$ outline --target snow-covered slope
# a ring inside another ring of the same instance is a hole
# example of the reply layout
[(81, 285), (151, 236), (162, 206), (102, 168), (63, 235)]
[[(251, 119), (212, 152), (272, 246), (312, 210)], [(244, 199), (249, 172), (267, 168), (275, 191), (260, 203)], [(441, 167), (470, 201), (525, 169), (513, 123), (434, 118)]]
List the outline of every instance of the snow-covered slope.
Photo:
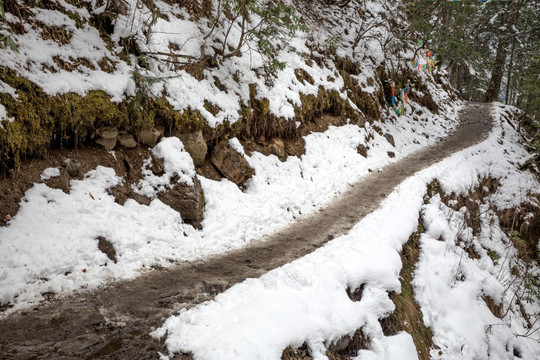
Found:
[[(42, 294), (48, 292), (60, 293), (81, 288), (93, 288), (112, 280), (132, 278), (141, 271), (154, 265), (169, 266), (176, 261), (193, 261), (243, 246), (253, 239), (259, 239), (320, 208), (371, 170), (375, 170), (417, 149), (435, 142), (456, 124), (454, 120), (426, 116), (421, 122), (404, 116), (395, 122), (376, 123), (384, 133), (396, 134), (395, 148), (367, 122), (363, 128), (353, 124), (340, 127), (330, 127), (325, 133), (315, 133), (306, 137), (306, 154), (299, 158), (291, 156), (283, 163), (275, 155), (265, 156), (257, 152), (245, 157), (256, 172), (243, 191), (226, 179), (216, 181), (200, 177), (206, 200), (205, 217), (202, 231), (182, 222), (178, 213), (155, 198), (148, 207), (129, 199), (124, 205), (118, 204), (106, 190), (122, 181), (111, 168), (100, 167), (86, 174), (84, 180), (72, 180), (69, 194), (41, 183), (27, 191), (18, 214), (6, 226), (0, 228), (0, 250), (6, 255), (0, 263), (1, 302), (25, 306), (39, 300)], [(187, 156), (178, 138), (163, 139), (158, 146), (169, 150), (163, 152), (166, 162)], [(98, 247), (98, 236), (106, 237), (116, 249), (117, 262), (113, 263)], [(366, 159), (356, 151), (359, 144), (370, 148)], [(389, 158), (387, 151), (395, 152), (396, 158)], [(242, 148), (236, 139), (231, 139), (235, 146)], [(444, 122), (447, 130), (435, 125)], [(455, 117), (457, 107), (450, 110)], [(172, 140), (181, 146), (172, 145)], [(185, 169), (186, 174), (193, 170)]]
[[(256, 279), (249, 279), (233, 287), (213, 300), (169, 318), (162, 327), (154, 332), (155, 337), (165, 337), (169, 352), (191, 352), (196, 360), (219, 359), (279, 359), (287, 346), (298, 347), (306, 343), (313, 359), (326, 359), (328, 345), (360, 329), (370, 341), (369, 350), (360, 350), (355, 359), (395, 359), (395, 348), (400, 349), (399, 359), (417, 359), (417, 353), (411, 337), (407, 332), (388, 337), (384, 335), (379, 320), (390, 315), (395, 309), (388, 292), (401, 292), (399, 274), (402, 266), (399, 253), (411, 234), (417, 229), (419, 216), (426, 231), (420, 237), (421, 251), (413, 282), (415, 297), (421, 309), (425, 325), (433, 331), (433, 342), (437, 347), (431, 349), (430, 359), (513, 359), (516, 353), (523, 359), (537, 359), (540, 355), (538, 324), (528, 326), (524, 316), (530, 316), (532, 322), (538, 319), (540, 308), (537, 294), (528, 302), (518, 300), (526, 289), (511, 268), (524, 266), (508, 236), (500, 228), (495, 210), (517, 207), (528, 195), (540, 195), (540, 183), (530, 172), (517, 169), (530, 156), (519, 143), (519, 135), (507, 121), (503, 106), (495, 105), (493, 111), (496, 124), (488, 140), (462, 151), (404, 181), (384, 202), (381, 208), (358, 223), (348, 234), (334, 240), (315, 252)], [(496, 193), (482, 201), (481, 233), (476, 235), (465, 223), (465, 217), (470, 216), (465, 208), (454, 210), (443, 203), (439, 194), (425, 197), (427, 185), (437, 178), (446, 194), (454, 193), (465, 195), (487, 177), (498, 179), (501, 184)], [(492, 314), (484, 300), (487, 295), (507, 311), (501, 319)], [(349, 288), (353, 290), (363, 285), (361, 301), (354, 301), (346, 295)], [(529, 275), (535, 277), (539, 274), (539, 266), (529, 264)], [(477, 259), (470, 258), (465, 251), (472, 246), (478, 254)], [(497, 252), (501, 260), (496, 259), (490, 251)]]
[[(411, 99), (405, 107), (405, 116), (400, 117), (379, 103), (383, 85), (379, 72), (410, 71), (403, 59), (413, 54), (403, 47), (385, 48), (379, 40), (386, 39), (385, 46), (396, 45), (389, 23), (380, 20), (397, 11), (396, 6), (385, 2), (365, 2), (344, 8), (320, 3), (298, 3), (297, 9), (306, 15), (307, 32), (297, 32), (287, 48), (282, 49), (278, 57), (288, 65), (269, 75), (260, 53), (248, 51), (254, 40), (247, 41), (239, 56), (220, 59), (218, 66), (207, 67), (197, 79), (185, 69), (169, 66), (162, 56), (146, 56), (147, 68), (142, 68), (139, 59), (125, 56), (130, 41), (136, 43), (140, 53), (150, 55), (179, 47), (178, 54), (214, 56), (211, 44), (220, 42), (220, 31), (213, 33), (216, 37), (205, 38), (210, 26), (204, 18), (198, 19), (185, 8), (157, 0), (151, 3), (162, 16), (154, 18), (146, 2), (131, 0), (114, 20), (114, 32), (109, 35), (98, 30), (98, 21), (106, 9), (101, 1), (86, 1), (85, 7), (75, 7), (64, 1), (53, 1), (27, 9), (31, 13), (23, 20), (7, 14), (9, 23), (24, 29), (13, 35), (20, 52), (2, 51), (3, 65), (35, 83), (49, 96), (72, 92), (83, 95), (92, 90), (106, 91), (113, 101), (128, 101), (137, 91), (134, 73), (149, 79), (147, 95), (164, 95), (177, 111), (191, 109), (200, 112), (210, 127), (218, 126), (225, 120), (233, 123), (239, 119), (238, 106), (247, 104), (254, 83), (258, 99), (268, 98), (268, 110), (276, 119), (285, 118), (299, 126), (301, 120), (294, 117), (302, 96), (335, 90), (355, 115), (360, 115), (360, 100), (354, 97), (354, 88), (362, 89), (362, 98), (382, 113), (381, 120), (359, 126), (352, 120), (345, 126), (305, 136), (306, 152), (301, 158), (290, 156), (283, 162), (256, 152), (245, 157), (256, 173), (243, 191), (227, 180), (215, 181), (200, 177), (206, 200), (203, 229), (197, 230), (183, 222), (179, 214), (156, 198), (147, 206), (129, 200), (121, 206), (107, 190), (123, 181), (111, 168), (99, 167), (87, 173), (83, 180), (71, 180), (69, 194), (40, 183), (28, 190), (18, 212), (0, 232), (0, 251), (6, 255), (0, 263), (0, 303), (14, 305), (12, 311), (39, 301), (44, 293), (60, 294), (82, 288), (91, 289), (113, 280), (132, 278), (154, 265), (169, 266), (177, 261), (193, 261), (240, 247), (286, 226), (290, 221), (309, 214), (366, 174), (436, 141), (454, 127), (459, 106), (430, 74), (415, 71), (409, 74), (423, 89), (412, 89)], [(189, 179), (195, 172), (180, 140), (165, 140), (157, 146), (164, 150), (165, 163), (175, 164), (181, 179)], [(137, 192), (150, 193), (167, 182), (173, 174), (172, 170), (160, 179), (148, 178)], [(117, 261), (113, 262), (98, 247), (98, 237), (105, 237), (115, 249)], [(422, 98), (423, 90), (440, 110), (437, 114), (413, 100), (413, 93)], [(7, 84), (0, 89), (14, 98), (24, 89), (15, 90)], [(337, 63), (346, 59), (355, 71), (339, 71)], [(356, 32), (367, 27), (371, 29), (355, 44)], [(311, 80), (302, 82), (295, 74), (302, 69)], [(204, 105), (207, 101), (221, 109), (211, 114)], [(232, 138), (228, 142), (242, 153), (238, 139)], [(237, 23), (231, 30), (231, 44), (238, 35)], [(359, 144), (367, 149), (367, 159), (357, 152)], [(395, 147), (386, 140), (385, 133), (394, 135)], [(42, 178), (53, 175), (56, 170), (48, 169)], [(217, 0), (211, 10), (218, 12)], [(397, 156), (389, 159), (389, 150)], [(24, 119), (13, 119), (16, 125)]]
[[(306, 97), (337, 92), (336, 108), (348, 108), (337, 115), (348, 116), (347, 125), (305, 135), (305, 155), (284, 160), (254, 152), (247, 156), (238, 137), (226, 139), (256, 171), (243, 190), (228, 180), (217, 181), (199, 176), (207, 204), (201, 231), (183, 222), (180, 214), (156, 198), (146, 206), (129, 199), (121, 206), (107, 190), (126, 180), (102, 165), (71, 182), (68, 194), (39, 182), (27, 191), (18, 212), (0, 231), (0, 305), (11, 307), (2, 317), (40, 302), (45, 294), (65, 294), (75, 290), (93, 289), (116, 280), (133, 278), (154, 266), (170, 266), (177, 262), (203, 260), (260, 239), (321, 208), (368, 173), (437, 141), (455, 127), (461, 102), (453, 100), (445, 79), (409, 69), (413, 45), (394, 36), (406, 25), (395, 1), (352, 1), (344, 8), (324, 2), (294, 1), (309, 30), (296, 33), (276, 56), (288, 66), (269, 71), (265, 57), (256, 51), (256, 39), (247, 39), (237, 56), (220, 57), (215, 48), (233, 46), (241, 37), (238, 22), (232, 23), (228, 37), (213, 29), (222, 1), (214, 1), (206, 17), (170, 1), (128, 0), (114, 19), (110, 34), (98, 25), (107, 19), (106, 1), (86, 0), (79, 7), (62, 0), (52, 0), (28, 7), (24, 21), (7, 13), (20, 52), (1, 51), (0, 96), (20, 102), (25, 89), (14, 89), (12, 73), (28, 79), (51, 98), (71, 92), (84, 96), (91, 91), (103, 91), (115, 105), (129, 103), (138, 95), (162, 97), (178, 112), (196, 111), (210, 130), (242, 121), (242, 111), (258, 98), (274, 120), (289, 120), (295, 129), (303, 125), (303, 111), (311, 111)], [(379, 321), (395, 309), (388, 292), (399, 292), (400, 251), (416, 228), (420, 215), (425, 229), (414, 285), (417, 302), (439, 348), (431, 350), (433, 358), (508, 358), (511, 352), (530, 359), (540, 356), (537, 333), (524, 327), (524, 317), (514, 295), (523, 290), (514, 282), (507, 283), (512, 267), (523, 266), (501, 229), (491, 208), (485, 208), (481, 235), (470, 233), (469, 244), (474, 244), (479, 259), (464, 258), (461, 237), (466, 210), (454, 210), (437, 195), (425, 200), (426, 185), (437, 177), (444, 191), (465, 194), (487, 175), (500, 180), (498, 195), (485, 200), (502, 210), (517, 206), (521, 194), (539, 194), (539, 184), (531, 174), (516, 167), (528, 158), (514, 129), (502, 120), (505, 113), (498, 104), (494, 111), (496, 126), (487, 141), (453, 156), (405, 181), (385, 201), (381, 209), (368, 216), (347, 234), (314, 253), (256, 279), (247, 280), (209, 302), (171, 318), (153, 335), (165, 338), (170, 352), (191, 351), (197, 359), (277, 359), (285, 347), (307, 344), (313, 357), (324, 359), (328, 344), (361, 328), (371, 345), (358, 353), (357, 359), (416, 358), (417, 352), (409, 334), (384, 335)], [(195, 167), (179, 138), (164, 138), (152, 151), (165, 162), (165, 174), (160, 178), (147, 171), (137, 190), (148, 195), (177, 175), (188, 184), (195, 175)], [(384, 82), (389, 75), (403, 86), (409, 81), (415, 84), (403, 116), (398, 117), (385, 100)], [(0, 105), (0, 135), (7, 139), (24, 120), (13, 116), (7, 102)], [(487, 296), (510, 311), (500, 319), (491, 315), (482, 297)], [(99, 249), (99, 237), (105, 237), (115, 249), (116, 262)], [(363, 299), (354, 303), (345, 292), (363, 285)], [(521, 306), (527, 314), (538, 314), (538, 302)], [(45, 169), (41, 180), (56, 176), (58, 169)], [(381, 117), (358, 123), (361, 116), (373, 117), (375, 112)], [(493, 251), (504, 257), (506, 261), (493, 262)], [(392, 134), (396, 144), (391, 146), (385, 134)], [(359, 146), (367, 150), (367, 158), (358, 152)]]

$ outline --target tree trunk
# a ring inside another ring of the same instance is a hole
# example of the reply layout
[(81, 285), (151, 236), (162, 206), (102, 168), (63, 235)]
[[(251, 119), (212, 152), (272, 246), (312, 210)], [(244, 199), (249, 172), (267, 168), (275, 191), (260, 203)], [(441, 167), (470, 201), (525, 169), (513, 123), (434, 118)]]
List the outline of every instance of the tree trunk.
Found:
[(510, 101), (509, 99), (510, 93), (510, 88), (512, 77), (512, 72), (514, 57), (514, 52), (515, 48), (516, 38), (514, 37), (513, 39), (510, 57), (510, 61), (508, 66), (507, 79), (505, 97), (505, 104), (509, 105)]
[(504, 69), (504, 65), (507, 55), (508, 47), (515, 36), (514, 31), (514, 25), (516, 24), (519, 17), (519, 12), (524, 0), (514, 0), (509, 5), (509, 12), (505, 22), (504, 23), (505, 28), (503, 32), (500, 36), (495, 59), (489, 84), (484, 96), (484, 102), (490, 102), (497, 100), (500, 90)]

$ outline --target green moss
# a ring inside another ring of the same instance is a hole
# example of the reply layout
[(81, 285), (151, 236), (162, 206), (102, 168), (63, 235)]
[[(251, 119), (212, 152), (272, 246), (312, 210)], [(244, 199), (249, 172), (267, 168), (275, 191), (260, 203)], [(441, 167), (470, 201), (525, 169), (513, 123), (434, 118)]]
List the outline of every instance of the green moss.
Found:
[(14, 118), (14, 122), (5, 122), (0, 130), (0, 170), (17, 168), (21, 159), (34, 156), (40, 157), (45, 155), (50, 147), (60, 145), (76, 146), (92, 137), (98, 127), (111, 126), (128, 129), (134, 133), (158, 125), (163, 126), (167, 132), (188, 130), (195, 131), (207, 126), (205, 120), (199, 112), (188, 109), (183, 112), (175, 111), (165, 97), (151, 98), (139, 94), (130, 100), (119, 103), (112, 103), (109, 95), (100, 91), (92, 91), (83, 96), (72, 93), (54, 96), (47, 95), (39, 87), (8, 69), (0, 68), (0, 79), (17, 90), (18, 98), (14, 99), (10, 94), (0, 94), (0, 100), (8, 112), (8, 116)]
[(7, 110), (9, 116), (16, 120), (4, 125), (4, 129), (0, 134), (0, 168), (17, 166), (21, 158), (29, 156), (43, 156), (51, 144), (55, 143), (60, 144), (71, 143), (76, 144), (84, 140), (97, 127), (110, 124), (121, 125), (128, 123), (128, 116), (121, 111), (117, 105), (111, 103), (109, 96), (102, 92), (96, 91), (91, 92), (84, 96), (73, 94), (50, 96), (26, 79), (16, 75), (10, 70), (0, 69), (0, 79), (18, 90), (18, 100), (7, 94), (0, 94), (0, 100)]
[(418, 356), (420, 360), (429, 360), (429, 350), (433, 345), (431, 330), (424, 325), (423, 321), (423, 317), (419, 307), (414, 298), (414, 291), (412, 285), (413, 276), (419, 256), (420, 248), (419, 238), (421, 234), (426, 230), (419, 224), (416, 232), (411, 235), (401, 252), (402, 268), (400, 272), (401, 293), (393, 295), (392, 299), (395, 305), (395, 310), (390, 316), (382, 321), (384, 333), (388, 336), (396, 333), (400, 331), (407, 331), (412, 337), (418, 352)]

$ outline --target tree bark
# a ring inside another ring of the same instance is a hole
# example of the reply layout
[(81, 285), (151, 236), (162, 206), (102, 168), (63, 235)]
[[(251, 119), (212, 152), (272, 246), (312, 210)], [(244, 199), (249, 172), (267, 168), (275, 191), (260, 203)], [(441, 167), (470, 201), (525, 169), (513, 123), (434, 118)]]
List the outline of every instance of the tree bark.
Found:
[(489, 84), (484, 96), (484, 102), (490, 102), (497, 100), (500, 90), (504, 68), (504, 64), (507, 56), (508, 48), (511, 42), (515, 38), (514, 27), (519, 17), (519, 12), (524, 0), (514, 0), (509, 5), (508, 14), (504, 23), (505, 28), (500, 36), (495, 59)]
[(514, 36), (512, 43), (512, 45), (510, 57), (510, 61), (508, 66), (507, 79), (505, 97), (505, 104), (509, 104), (512, 102), (509, 100), (510, 94), (510, 88), (512, 77), (512, 72), (514, 57), (516, 39)]

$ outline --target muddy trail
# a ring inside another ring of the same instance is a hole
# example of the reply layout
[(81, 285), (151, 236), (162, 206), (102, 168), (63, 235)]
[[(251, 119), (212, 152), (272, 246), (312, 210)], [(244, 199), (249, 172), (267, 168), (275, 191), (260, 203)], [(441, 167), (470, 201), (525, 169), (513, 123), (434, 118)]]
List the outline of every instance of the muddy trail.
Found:
[[(171, 268), (154, 270), (131, 281), (115, 283), (95, 291), (72, 294), (32, 309), (12, 315), (0, 320), (0, 359), (159, 359), (158, 351), (166, 354), (165, 345), (147, 335), (155, 328), (161, 325), (166, 318), (182, 308), (188, 308), (210, 299), (235, 284), (251, 277), (256, 277), (309, 253), (334, 238), (346, 233), (367, 214), (377, 209), (381, 201), (404, 179), (458, 151), (485, 139), (491, 127), (489, 105), (469, 103), (460, 114), (460, 124), (454, 133), (430, 147), (412, 154), (396, 163), (385, 167), (382, 171), (371, 173), (324, 209), (313, 215), (262, 241), (257, 241), (245, 248), (195, 264), (181, 264)], [(182, 355), (174, 358), (191, 358)]]

